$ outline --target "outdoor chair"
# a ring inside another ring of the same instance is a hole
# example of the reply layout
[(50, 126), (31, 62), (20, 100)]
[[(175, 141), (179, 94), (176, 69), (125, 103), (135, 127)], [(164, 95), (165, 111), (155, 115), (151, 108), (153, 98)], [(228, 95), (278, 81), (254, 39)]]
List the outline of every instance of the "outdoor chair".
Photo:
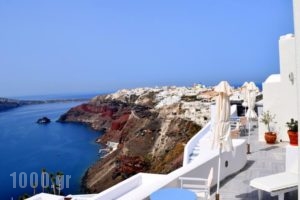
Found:
[(192, 191), (196, 194), (198, 198), (208, 200), (210, 197), (210, 189), (213, 178), (213, 168), (211, 168), (207, 178), (202, 178), (184, 177), (179, 177), (181, 189), (187, 189)]
[(245, 117), (240, 117), (239, 121), (239, 125), (240, 135), (243, 136), (247, 135), (247, 131), (248, 132), (246, 127), (247, 123), (247, 118)]
[(230, 137), (233, 139), (239, 138), (240, 134), (240, 123), (239, 118), (231, 118), (230, 121), (230, 126), (231, 130), (230, 133)]
[(236, 139), (239, 138), (240, 134), (240, 130), (239, 129), (235, 129), (230, 131), (230, 136), (232, 139)]

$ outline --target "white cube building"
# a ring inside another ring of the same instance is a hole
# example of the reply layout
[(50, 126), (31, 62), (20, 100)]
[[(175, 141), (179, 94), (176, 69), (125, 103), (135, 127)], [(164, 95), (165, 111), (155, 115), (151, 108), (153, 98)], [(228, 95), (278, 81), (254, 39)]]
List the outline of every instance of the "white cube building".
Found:
[[(288, 35), (281, 36), (279, 42), (280, 66), (280, 74), (274, 74), (268, 77), (264, 83), (262, 84), (263, 88), (263, 107), (264, 111), (270, 110), (270, 112), (276, 115), (275, 119), (276, 123), (271, 126), (273, 131), (277, 133), (277, 140), (280, 141), (280, 140), (287, 141), (289, 140), (287, 132), (286, 122), (292, 118), (297, 119), (297, 94), (296, 71), (296, 49), (295, 51), (296, 42), (295, 38), (293, 34), (286, 34)], [(259, 140), (264, 141), (264, 133), (267, 130), (264, 124), (260, 123), (259, 126)]]

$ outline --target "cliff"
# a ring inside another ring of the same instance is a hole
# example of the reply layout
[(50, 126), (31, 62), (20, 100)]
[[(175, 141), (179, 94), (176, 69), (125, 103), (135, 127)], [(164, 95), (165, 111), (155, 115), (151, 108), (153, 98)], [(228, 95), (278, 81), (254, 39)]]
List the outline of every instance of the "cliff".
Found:
[[(90, 102), (73, 108), (60, 117), (59, 121), (64, 122), (77, 122), (87, 124), (95, 130), (105, 130), (104, 135), (97, 139), (97, 142), (104, 144), (109, 144), (110, 152), (107, 156), (97, 162), (87, 170), (84, 178), (83, 185), (85, 191), (89, 193), (99, 192), (139, 172), (164, 173), (168, 173), (176, 169), (182, 165), (183, 153), (184, 147), (190, 138), (201, 129), (209, 119), (210, 113), (209, 109), (210, 104), (207, 99), (207, 93), (205, 97), (201, 95), (207, 92), (207, 89), (199, 88), (186, 88), (166, 87), (164, 88), (142, 88), (131, 90), (122, 90), (110, 95), (104, 95), (93, 98)], [(110, 146), (110, 144), (117, 144), (117, 147)]]

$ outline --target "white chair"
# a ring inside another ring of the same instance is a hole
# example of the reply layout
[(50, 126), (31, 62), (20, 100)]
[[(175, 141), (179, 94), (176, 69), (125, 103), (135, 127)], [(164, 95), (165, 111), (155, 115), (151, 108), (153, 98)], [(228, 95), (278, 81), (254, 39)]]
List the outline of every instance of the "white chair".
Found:
[(181, 189), (187, 189), (192, 191), (195, 192), (198, 198), (204, 199), (206, 200), (210, 198), (210, 188), (213, 178), (213, 168), (211, 168), (207, 178), (202, 178), (184, 177), (179, 177)]

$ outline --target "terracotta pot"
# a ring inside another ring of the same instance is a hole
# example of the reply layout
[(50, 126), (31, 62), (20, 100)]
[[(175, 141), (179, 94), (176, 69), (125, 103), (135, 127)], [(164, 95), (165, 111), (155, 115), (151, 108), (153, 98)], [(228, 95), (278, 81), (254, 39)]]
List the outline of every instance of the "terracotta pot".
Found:
[(266, 143), (271, 144), (275, 144), (277, 137), (277, 135), (275, 133), (271, 132), (267, 132), (266, 131), (265, 136)]
[(289, 130), (288, 129), (288, 133), (290, 141), (290, 145), (298, 146), (298, 132), (293, 131)]

